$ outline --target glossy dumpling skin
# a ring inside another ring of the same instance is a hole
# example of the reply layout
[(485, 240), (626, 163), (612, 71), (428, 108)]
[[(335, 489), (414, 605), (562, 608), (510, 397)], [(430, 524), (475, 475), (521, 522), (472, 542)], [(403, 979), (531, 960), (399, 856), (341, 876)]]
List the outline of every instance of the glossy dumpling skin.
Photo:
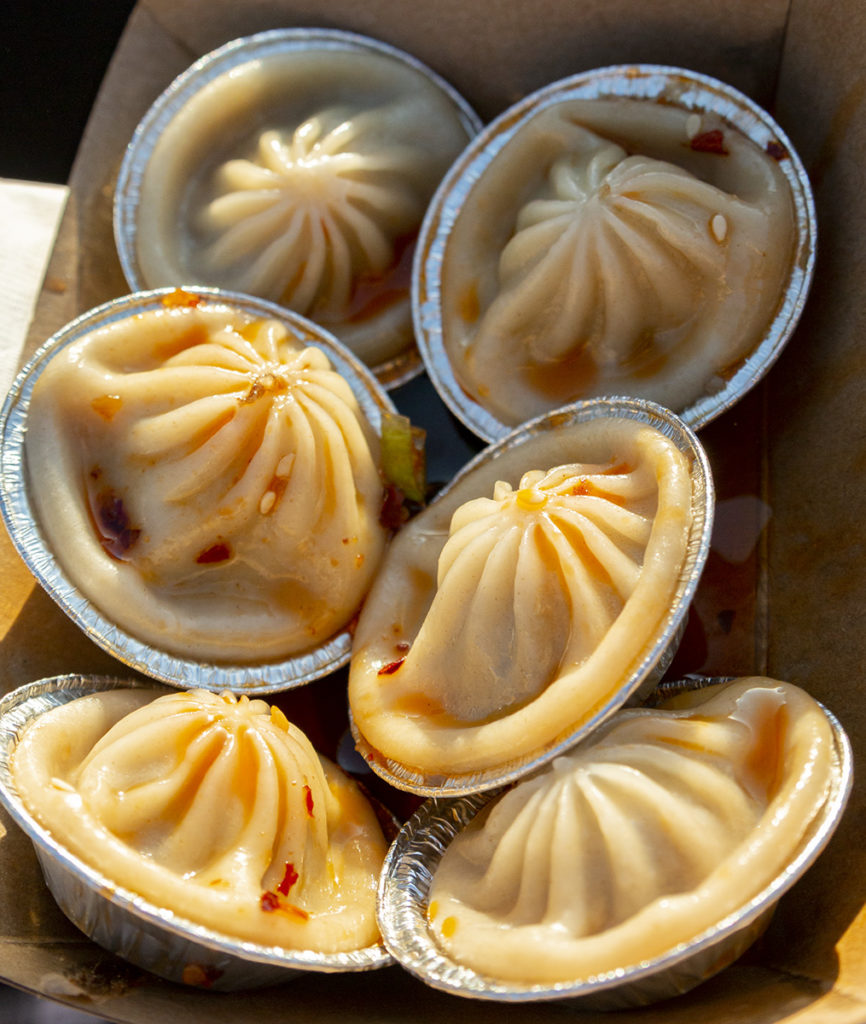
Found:
[[(393, 542), (362, 613), (354, 637), (349, 692), (352, 716), (364, 740), (381, 755), (425, 773), (463, 773), (489, 769), (537, 751), (576, 728), (619, 689), (655, 637), (681, 575), (691, 523), (692, 485), (687, 457), (659, 431), (627, 420), (585, 422), (543, 442), (548, 448), (503, 453), (403, 528)], [(542, 470), (533, 460), (567, 454), (581, 458)]]
[(345, 52), (313, 46), (309, 50), (270, 55), (245, 64), (209, 82), (176, 116), (156, 145), (143, 178), (137, 221), (137, 257), (150, 287), (181, 282), (216, 285), (274, 300), (322, 324), (372, 367), (391, 359), (412, 344), (409, 288), (413, 243), (429, 200), (448, 166), (470, 138), (463, 117), (451, 99), (420, 72), (387, 55), (371, 52)]
[(281, 325), (222, 307), (171, 304), (102, 326), (56, 353), (34, 386), (25, 451), (28, 476), (37, 517), (55, 555), (73, 582), (104, 614), (140, 640), (178, 655), (221, 662), (263, 662), (311, 650), (344, 627), (356, 612), (377, 568), (386, 537), (379, 520), (382, 486), (379, 471), (379, 442), (346, 380), (332, 368), (325, 350), (297, 342)]
[(695, 696), (687, 708), (622, 710), (595, 736), (502, 796), (453, 839), (435, 872), (427, 914), (437, 940), (452, 957), (480, 972), (513, 981), (544, 984), (585, 979), (660, 956), (703, 933), (754, 897), (788, 865), (825, 801), (831, 780), (834, 739), (825, 714), (812, 698), (793, 685), (754, 677)]
[(719, 387), (759, 342), (778, 307), (792, 257), (793, 222), (791, 192), (776, 160), (734, 130), (711, 116), (635, 100), (559, 101), (531, 117), (497, 154), (473, 186), (449, 236), (442, 274), (443, 339), (456, 376), (469, 394), (503, 423), (515, 424), (578, 397), (619, 394), (648, 398), (679, 412)]
[(333, 953), (363, 948), (379, 941), (375, 915), (376, 884), (386, 846), (374, 812), (355, 785), (337, 767), (316, 753), (303, 732), (263, 701), (199, 690), (162, 695), (139, 689), (110, 691), (83, 697), (41, 715), (24, 731), (11, 759), (14, 782), (27, 807), (54, 838), (113, 882), (188, 920), (239, 940)]

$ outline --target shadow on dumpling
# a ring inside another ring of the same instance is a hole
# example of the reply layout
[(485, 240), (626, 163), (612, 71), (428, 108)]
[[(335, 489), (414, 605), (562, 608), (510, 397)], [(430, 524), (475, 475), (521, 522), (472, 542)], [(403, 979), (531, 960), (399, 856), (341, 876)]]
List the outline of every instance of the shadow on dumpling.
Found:
[[(27, 422), (23, 438), (12, 430), (22, 473), (6, 500), (13, 513), (13, 533), (32, 569), (69, 614), (115, 655), (155, 677), (210, 688), (281, 688), (323, 674), (348, 659), (349, 627), (375, 575), (389, 533), (380, 521), (384, 488), (380, 463), (380, 417), (393, 409), (375, 379), (332, 338), (309, 322), (259, 300), (205, 291), (140, 293), (91, 312), (54, 337), (22, 375), (21, 394), (8, 413)], [(224, 676), (207, 668), (197, 680), (200, 664), (222, 666)]]
[(356, 736), (373, 769), (400, 787), (427, 794), (483, 789), (520, 774), (578, 740), (641, 687), (651, 686), (671, 657), (706, 556), (713, 509), (712, 484), (706, 458), (694, 437), (669, 411), (635, 400), (588, 402), (542, 418), (481, 453), (433, 503), (395, 536), (362, 611), (354, 636), (349, 684), (350, 707)]
[(279, 980), (292, 970), (348, 970), (377, 968), (389, 962), (380, 940), (375, 914), (377, 881), (387, 846), (374, 808), (342, 770), (315, 751), (304, 733), (264, 701), (207, 691), (167, 692), (110, 680), (64, 677), (21, 688), (4, 700), (0, 789), (11, 812), (34, 841), (53, 892), (65, 913), (97, 942), (148, 969), (178, 981), (218, 988)]
[(840, 725), (796, 685), (754, 677), (716, 686), (655, 707), (621, 710), (586, 741), (530, 777), (491, 798), (465, 798), (447, 807), (429, 802), (401, 832), (386, 863), (379, 917), (386, 943), (399, 961), (436, 987), (459, 994), (492, 999), (572, 998), (601, 1010), (649, 1002), (681, 993), (725, 967), (760, 934), (778, 897), (796, 881), (826, 845), (844, 809), (851, 784), (851, 752)]
[(680, 413), (690, 426), (700, 426), (729, 405), (767, 369), (797, 321), (810, 284), (815, 241), (811, 194), (805, 173), (778, 126), (746, 98), (709, 79), (678, 70), (645, 66), (590, 71), (542, 89), (505, 113), (468, 145), (437, 197), (423, 237), (416, 300), (422, 353), (437, 387), (467, 425), (489, 439), (534, 416), (571, 401), (603, 395), (628, 395), (655, 401)]
[(235, 40), (200, 59), (157, 99), (132, 141), (117, 186), (116, 235), (123, 268), (132, 288), (157, 287), (180, 282), (216, 286), (260, 296), (309, 317), (333, 333), (386, 381), (395, 384), (420, 369), (411, 324), (410, 276), (416, 236), (430, 198), (451, 162), (481, 126), (477, 116), (443, 79), (405, 53), (366, 37), (325, 29), (282, 29)]

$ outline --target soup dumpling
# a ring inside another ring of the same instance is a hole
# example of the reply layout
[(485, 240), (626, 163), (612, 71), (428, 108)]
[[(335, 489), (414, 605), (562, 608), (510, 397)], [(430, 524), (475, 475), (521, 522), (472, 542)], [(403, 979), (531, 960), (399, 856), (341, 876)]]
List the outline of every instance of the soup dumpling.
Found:
[(185, 656), (219, 662), (262, 662), (309, 651), (344, 627), (355, 614), (374, 575), (387, 535), (379, 520), (383, 488), (379, 470), (379, 440), (346, 379), (334, 369), (324, 348), (305, 344), (279, 323), (179, 295), (159, 306), (97, 327), (58, 351), (37, 380), (31, 401), (25, 451), (28, 476), (38, 520), (56, 557), (76, 586), (111, 620), (145, 643)]
[(730, 373), (760, 341), (779, 305), (793, 255), (793, 207), (789, 187), (777, 161), (720, 119), (649, 101), (609, 100), (559, 100), (532, 114), (495, 155), (472, 186), (448, 236), (442, 268), (442, 324), (445, 349), (461, 387), (502, 423), (515, 424), (572, 400), (598, 395), (629, 395), (650, 399), (679, 412), (722, 387)]
[(183, 918), (238, 940), (323, 952), (352, 951), (379, 941), (375, 915), (376, 885), (386, 847), (374, 810), (349, 778), (314, 750), (304, 733), (264, 701), (199, 690), (157, 696), (152, 690), (108, 690), (51, 709), (31, 722), (13, 752), (11, 767), (16, 788), (27, 807), (55, 839), (116, 884)]
[(797, 852), (828, 796), (833, 760), (833, 733), (821, 706), (796, 686), (756, 677), (694, 695), (682, 708), (621, 710), (597, 734), (491, 803), (451, 842), (435, 872), (430, 892), (429, 919), (435, 939), (452, 958), (486, 975), (515, 982), (548, 984), (588, 979), (655, 959), (698, 937), (744, 905), (782, 872)]
[(499, 455), (410, 522), (394, 539), (355, 631), (349, 687), (350, 706), (356, 727), (375, 755), (427, 773), (468, 773), (492, 768), (542, 750), (572, 732), (615, 696), (653, 644), (681, 579), (692, 523), (692, 482), (688, 457), (660, 431), (635, 421), (612, 419), (580, 424), (544, 440), (537, 457), (568, 454), (581, 459), (542, 469), (533, 464), (534, 445)]

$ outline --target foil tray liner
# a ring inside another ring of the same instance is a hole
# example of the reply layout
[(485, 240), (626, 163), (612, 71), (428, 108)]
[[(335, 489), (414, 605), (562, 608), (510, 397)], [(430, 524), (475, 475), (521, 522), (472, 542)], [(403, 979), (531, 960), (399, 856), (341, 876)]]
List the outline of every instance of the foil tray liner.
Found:
[[(135, 293), (112, 300), (81, 315), (52, 336), (34, 355), (18, 375), (0, 412), (0, 513), (19, 554), (42, 587), (90, 639), (126, 665), (151, 677), (182, 688), (202, 688), (217, 692), (227, 689), (254, 696), (283, 691), (325, 676), (349, 662), (352, 636), (347, 626), (310, 651), (278, 661), (261, 664), (213, 664), (174, 655), (143, 642), (116, 625), (105, 613), (93, 605), (68, 578), (41, 530), (31, 499), (25, 456), (27, 420), (33, 388), (54, 353), (96, 329), (143, 312), (162, 308), (162, 299), (175, 289), (167, 288)], [(229, 307), (255, 317), (278, 320), (297, 341), (324, 349), (336, 370), (346, 379), (374, 430), (380, 434), (383, 416), (397, 411), (373, 373), (329, 333), (302, 317), (272, 303), (246, 295), (210, 288), (196, 288), (193, 293), (202, 299), (201, 308)]]
[(70, 852), (30, 814), (18, 794), (10, 768), (10, 758), (22, 730), (39, 714), (83, 696), (112, 689), (151, 688), (153, 684), (107, 677), (68, 675), (42, 680), (17, 688), (0, 701), (0, 802), (32, 842), (50, 892), (65, 915), (97, 944), (138, 966), (171, 981), (219, 991), (230, 991), (281, 983), (308, 971), (333, 973), (374, 970), (394, 963), (383, 943), (348, 953), (320, 953), (309, 950), (290, 950), (237, 940), (183, 919), (119, 886)]
[[(162, 132), (177, 113), (192, 97), (214, 79), (245, 63), (314, 47), (341, 51), (374, 53), (389, 56), (420, 73), (450, 100), (469, 136), (477, 134), (483, 123), (471, 106), (448, 82), (412, 55), (381, 41), (348, 31), (320, 28), (283, 28), (265, 31), (233, 40), (201, 57), (175, 79), (152, 104), (137, 127), (124, 155), (115, 187), (113, 222), (115, 242), (122, 270), (132, 291), (150, 288), (152, 283), (146, 280), (137, 257), (137, 221), (142, 181), (147, 165)], [(423, 373), (424, 365), (417, 347), (413, 346), (405, 352), (375, 367), (373, 371), (381, 384), (390, 391)]]
[[(537, 1001), (559, 1001), (576, 1010), (608, 1011), (646, 1005), (682, 994), (718, 973), (744, 953), (765, 930), (781, 896), (797, 882), (826, 847), (844, 811), (853, 784), (853, 759), (850, 741), (836, 717), (822, 705), (834, 735), (834, 772), (826, 804), (789, 863), (761, 892), (711, 928), (654, 959), (574, 982), (538, 985), (507, 982), (481, 974), (453, 960), (439, 946), (427, 924), (429, 893), (434, 873), (449, 843), (503, 788), (456, 798), (428, 799), (405, 824), (388, 852), (380, 880), (378, 903), (379, 924), (386, 946), (401, 966), (433, 988), (466, 998), (516, 1004)], [(692, 677), (666, 682), (647, 700), (648, 705), (683, 692), (730, 681), (730, 677)]]
[(704, 395), (679, 413), (686, 424), (696, 431), (730, 408), (765, 375), (781, 353), (801, 317), (814, 275), (817, 239), (817, 223), (812, 189), (804, 165), (784, 131), (766, 111), (736, 89), (714, 78), (681, 68), (649, 64), (633, 64), (592, 69), (551, 84), (527, 96), (489, 123), (469, 144), (450, 169), (430, 203), (419, 238), (413, 271), (413, 313), (419, 348), (430, 379), (445, 404), (464, 425), (487, 442), (499, 439), (512, 430), (465, 392), (456, 377), (444, 345), (441, 301), (443, 261), (449, 235), (470, 191), (499, 152), (527, 120), (545, 108), (565, 101), (628, 98), (674, 104), (697, 114), (713, 112), (763, 149), (776, 146), (784, 156), (779, 162), (792, 192), (795, 239), (789, 278), (776, 313), (762, 340), (716, 393)]
[(683, 638), (687, 615), (709, 553), (715, 504), (715, 490), (707, 454), (694, 432), (669, 410), (640, 398), (604, 398), (575, 403), (529, 421), (475, 456), (434, 499), (434, 503), (448, 500), (449, 493), (478, 467), (484, 466), (504, 453), (517, 449), (538, 437), (571, 424), (612, 417), (629, 418), (653, 427), (668, 437), (690, 458), (692, 483), (692, 524), (682, 571), (669, 608), (652, 643), (643, 653), (638, 665), (584, 723), (533, 754), (480, 772), (451, 775), (426, 773), (387, 757), (368, 743), (350, 712), (350, 727), (358, 750), (376, 774), (395, 787), (424, 797), (450, 797), (489, 790), (518, 779), (570, 749), (625, 704), (638, 702), (653, 690), (665, 674)]

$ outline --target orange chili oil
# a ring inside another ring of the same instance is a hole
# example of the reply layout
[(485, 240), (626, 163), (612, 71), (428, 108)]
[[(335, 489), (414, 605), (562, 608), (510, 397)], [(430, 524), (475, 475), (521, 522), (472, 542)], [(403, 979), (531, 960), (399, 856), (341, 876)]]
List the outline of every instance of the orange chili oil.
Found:
[(194, 293), (177, 288), (163, 297), (160, 302), (166, 308), (189, 307), (197, 307), (202, 301), (202, 297)]
[(408, 235), (396, 239), (394, 243), (395, 258), (391, 265), (381, 274), (363, 273), (356, 279), (346, 318), (347, 322), (358, 323), (371, 319), (390, 307), (407, 299), (411, 285), (412, 266), (416, 239), (416, 235)]

